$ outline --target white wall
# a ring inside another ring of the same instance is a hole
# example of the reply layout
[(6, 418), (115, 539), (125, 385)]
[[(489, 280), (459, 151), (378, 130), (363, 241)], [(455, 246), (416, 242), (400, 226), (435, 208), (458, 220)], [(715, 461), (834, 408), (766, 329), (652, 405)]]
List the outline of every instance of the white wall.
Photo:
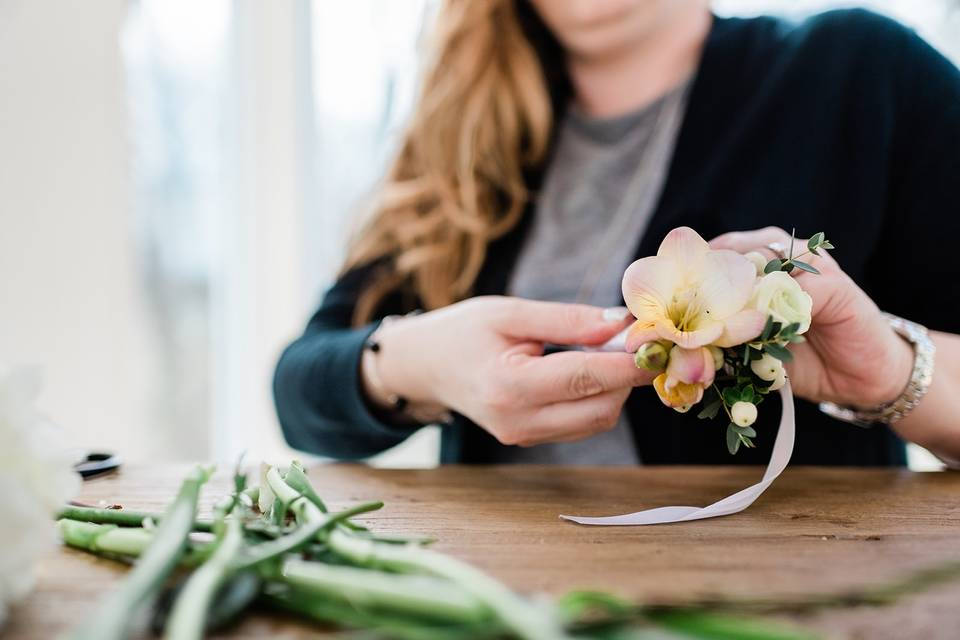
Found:
[(142, 333), (144, 326), (128, 218), (123, 75), (117, 38), (126, 7), (125, 0), (64, 0), (53, 9), (47, 2), (0, 1), (0, 363), (37, 363), (46, 369), (46, 386), (41, 403), (76, 443), (102, 449), (151, 451), (152, 425), (145, 424), (149, 361)]
[(227, 106), (235, 139), (227, 141), (232, 157), (227, 187), (233, 194), (217, 225), (224, 247), (221, 264), (215, 265), (211, 289), (212, 377), (211, 456), (220, 461), (234, 460), (243, 452), (254, 458), (278, 459), (292, 454), (282, 439), (274, 409), (271, 383), (273, 370), (282, 348), (302, 331), (310, 304), (303, 294), (303, 224), (306, 145), (309, 141), (309, 115), (304, 112), (303, 97), (309, 95), (307, 74), (300, 68), (309, 61), (301, 50), (306, 20), (304, 0), (265, 3), (257, 0), (244, 0), (234, 3), (234, 37), (230, 53), (234, 96)]
[(209, 311), (211, 344), (205, 346), (210, 368), (211, 413), (188, 425), (171, 418), (178, 412), (163, 410), (162, 403), (180, 400), (162, 395), (164, 370), (139, 264), (131, 176), (132, 144), (120, 37), (130, 4), (125, 0), (65, 0), (55, 5), (24, 0), (0, 0), (0, 364), (40, 364), (47, 382), (39, 405), (64, 428), (69, 443), (82, 448), (116, 451), (129, 460), (233, 459), (244, 450), (253, 458), (288, 456), (273, 409), (270, 381), (279, 350), (301, 331), (317, 295), (305, 285), (304, 222), (310, 136), (313, 117), (309, 65), (309, 2), (302, 0), (264, 3), (256, 0), (240, 0), (232, 5), (236, 22), (230, 47), (231, 93), (224, 105), (225, 206), (214, 223), (218, 246), (211, 268)]

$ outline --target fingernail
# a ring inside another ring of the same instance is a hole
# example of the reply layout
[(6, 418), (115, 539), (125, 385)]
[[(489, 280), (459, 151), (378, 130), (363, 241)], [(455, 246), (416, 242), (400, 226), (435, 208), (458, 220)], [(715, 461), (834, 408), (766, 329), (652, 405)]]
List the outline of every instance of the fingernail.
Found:
[(628, 317), (629, 311), (626, 307), (612, 307), (603, 309), (602, 317), (604, 321), (611, 322), (621, 322)]

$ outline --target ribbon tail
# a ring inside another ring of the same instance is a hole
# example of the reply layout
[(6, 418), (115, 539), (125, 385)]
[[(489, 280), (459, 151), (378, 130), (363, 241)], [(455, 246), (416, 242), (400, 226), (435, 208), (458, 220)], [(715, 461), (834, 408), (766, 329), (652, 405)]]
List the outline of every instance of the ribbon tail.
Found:
[(788, 465), (793, 451), (796, 431), (793, 397), (789, 382), (780, 389), (782, 404), (782, 415), (770, 460), (763, 476), (759, 482), (705, 507), (679, 506), (665, 506), (622, 515), (601, 517), (591, 517), (560, 515), (562, 519), (585, 525), (616, 526), (661, 524), (697, 520), (734, 514), (748, 508), (776, 479)]

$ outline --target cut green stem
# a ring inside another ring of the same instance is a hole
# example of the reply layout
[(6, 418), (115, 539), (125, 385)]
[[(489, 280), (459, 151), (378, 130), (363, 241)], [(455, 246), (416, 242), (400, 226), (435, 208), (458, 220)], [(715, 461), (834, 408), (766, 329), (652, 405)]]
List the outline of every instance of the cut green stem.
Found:
[(177, 598), (167, 624), (165, 636), (168, 640), (199, 640), (203, 635), (207, 615), (218, 589), (233, 572), (233, 564), (243, 548), (243, 528), (239, 519), (229, 518), (224, 521), (224, 534), (211, 557), (192, 574)]
[(299, 615), (312, 620), (347, 628), (368, 630), (372, 635), (365, 634), (358, 637), (387, 638), (398, 640), (461, 640), (466, 637), (475, 640), (492, 639), (500, 640), (504, 639), (503, 630), (500, 626), (486, 623), (472, 627), (468, 625), (435, 623), (381, 611), (357, 609), (351, 602), (337, 598), (322, 599), (278, 583), (268, 584), (260, 598), (260, 602), (274, 608)]
[(377, 542), (359, 537), (337, 528), (328, 535), (328, 543), (331, 551), (358, 565), (403, 573), (424, 573), (446, 578), (483, 602), (494, 612), (504, 625), (520, 637), (529, 640), (543, 640), (567, 637), (554, 611), (536, 606), (520, 597), (480, 570), (453, 558), (419, 546), (405, 546)]
[(348, 518), (382, 508), (383, 502), (373, 502), (362, 504), (342, 512), (330, 514), (319, 514), (319, 517), (313, 516), (292, 532), (269, 541), (250, 547), (245, 554), (235, 561), (235, 568), (249, 568), (282, 555), (296, 550), (313, 540), (322, 533)]
[[(150, 519), (158, 523), (163, 519), (163, 514), (127, 510), (123, 509), (108, 509), (67, 505), (59, 511), (58, 519), (67, 519), (102, 524), (112, 524), (123, 527), (142, 527), (144, 519)], [(213, 530), (213, 521), (195, 520), (192, 527), (193, 531), (209, 532)]]
[[(343, 528), (336, 528), (327, 535), (327, 542), (331, 551), (357, 565), (383, 569), (403, 573), (426, 573), (448, 579), (486, 604), (503, 624), (521, 638), (528, 640), (547, 640), (567, 637), (554, 611), (539, 607), (523, 599), (483, 572), (451, 557), (417, 546), (382, 543), (356, 535)], [(287, 504), (299, 522), (322, 517), (317, 506), (298, 491), (287, 485), (276, 468), (270, 468), (264, 476), (270, 489), (281, 503)]]
[(188, 537), (193, 527), (200, 490), (212, 473), (212, 469), (197, 468), (182, 484), (177, 496), (164, 513), (151, 542), (118, 589), (102, 601), (96, 612), (81, 625), (71, 636), (76, 640), (119, 640), (126, 637), (130, 622), (140, 606), (152, 597), (178, 563), (187, 547)]
[(58, 530), (63, 541), (69, 546), (94, 553), (104, 553), (134, 556), (140, 556), (149, 545), (153, 538), (153, 533), (142, 528), (124, 527), (86, 522), (67, 519), (60, 519), (57, 523)]
[(345, 599), (358, 609), (385, 610), (438, 621), (472, 624), (492, 619), (491, 611), (473, 595), (443, 579), (425, 575), (404, 575), (343, 566), (336, 566), (296, 559), (289, 559), (283, 562), (280, 579), (290, 586), (319, 598)]

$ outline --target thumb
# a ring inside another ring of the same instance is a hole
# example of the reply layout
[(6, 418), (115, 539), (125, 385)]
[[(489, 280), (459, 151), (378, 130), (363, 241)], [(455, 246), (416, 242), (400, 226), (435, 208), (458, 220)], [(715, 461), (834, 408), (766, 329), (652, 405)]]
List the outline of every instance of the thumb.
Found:
[(518, 300), (499, 318), (499, 329), (503, 334), (514, 338), (563, 345), (595, 345), (604, 343), (632, 322), (633, 318), (625, 307), (602, 308), (588, 305), (524, 300)]

